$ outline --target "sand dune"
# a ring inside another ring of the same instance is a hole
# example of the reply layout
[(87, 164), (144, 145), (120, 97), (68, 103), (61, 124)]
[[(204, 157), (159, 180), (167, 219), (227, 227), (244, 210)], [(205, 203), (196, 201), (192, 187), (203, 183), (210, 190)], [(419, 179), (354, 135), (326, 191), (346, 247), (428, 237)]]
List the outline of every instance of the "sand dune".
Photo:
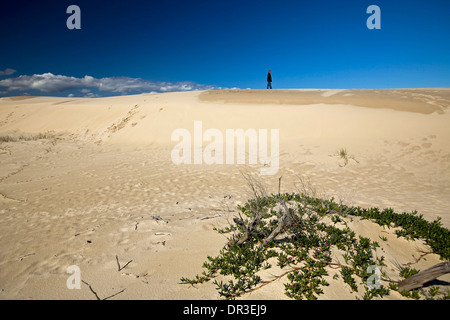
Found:
[(440, 88), (438, 89), (395, 89), (384, 89), (376, 90), (360, 89), (346, 90), (334, 89), (310, 90), (306, 89), (300, 90), (226, 90), (210, 91), (206, 92), (200, 96), (200, 101), (208, 101), (215, 102), (222, 101), (228, 103), (246, 103), (269, 104), (308, 105), (322, 103), (334, 105), (341, 104), (372, 108), (381, 108), (428, 114), (435, 112), (441, 113), (445, 110), (450, 98), (450, 90)]
[[(103, 98), (7, 97), (0, 99), (0, 299), (96, 299), (88, 285), (102, 298), (123, 299), (217, 299), (218, 295), (214, 285), (208, 282), (198, 289), (178, 284), (180, 277), (198, 274), (207, 255), (217, 255), (227, 239), (213, 230), (214, 226), (222, 226), (237, 213), (236, 206), (252, 197), (241, 172), (248, 172), (258, 176), (270, 192), (277, 192), (279, 176), (283, 176), (282, 193), (298, 190), (300, 181), (309, 181), (318, 193), (364, 207), (390, 207), (399, 212), (416, 210), (430, 221), (442, 216), (443, 225), (450, 228), (450, 111), (450, 88), (431, 88), (426, 89), (358, 90), (235, 90), (149, 94)], [(279, 169), (275, 175), (259, 176), (263, 163), (249, 164), (248, 155), (245, 164), (174, 164), (170, 155), (176, 143), (170, 139), (174, 130), (185, 129), (194, 136), (194, 121), (202, 121), (202, 130), (214, 129), (225, 134), (227, 129), (279, 129)], [(389, 245), (385, 253), (388, 264), (414, 262), (425, 245), (419, 242), (413, 243), (390, 235)], [(246, 297), (252, 299), (286, 299), (279, 282)], [(68, 290), (66, 268), (71, 265), (79, 265), (83, 282), (80, 290)], [(360, 232), (378, 238), (379, 227), (356, 221), (353, 226)], [(354, 299), (348, 291), (329, 288), (324, 299)], [(421, 270), (440, 261), (438, 255), (430, 254), (416, 264)], [(347, 150), (348, 163), (338, 155), (341, 149)]]

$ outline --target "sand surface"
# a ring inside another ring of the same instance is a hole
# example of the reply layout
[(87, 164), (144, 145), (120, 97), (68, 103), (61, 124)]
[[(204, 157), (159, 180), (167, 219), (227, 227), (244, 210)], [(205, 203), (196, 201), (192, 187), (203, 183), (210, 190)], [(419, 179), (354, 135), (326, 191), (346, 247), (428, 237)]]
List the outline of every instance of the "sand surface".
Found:
[[(94, 290), (100, 298), (121, 299), (218, 299), (218, 293), (211, 282), (195, 287), (179, 284), (181, 277), (192, 277), (200, 273), (207, 255), (216, 256), (227, 239), (213, 230), (214, 226), (223, 226), (237, 213), (236, 205), (246, 202), (252, 195), (241, 173), (249, 173), (260, 178), (269, 192), (278, 192), (278, 178), (282, 176), (281, 192), (299, 191), (301, 182), (307, 181), (318, 194), (363, 207), (390, 207), (399, 212), (416, 210), (430, 221), (440, 216), (445, 227), (450, 228), (450, 88), (431, 88), (427, 89), (360, 90), (244, 90), (166, 93), (102, 98), (18, 97), (0, 99), (0, 299), (95, 299)], [(262, 164), (214, 164), (173, 164), (171, 151), (177, 143), (170, 139), (175, 129), (186, 129), (194, 137), (194, 121), (201, 121), (203, 130), (215, 129), (225, 134), (227, 129), (279, 129), (279, 170), (273, 175), (259, 176)], [(389, 238), (384, 247), (388, 273), (395, 274), (394, 265), (410, 263), (418, 269), (424, 269), (440, 261), (435, 253), (419, 259), (423, 251), (431, 250), (422, 243), (401, 239), (372, 223), (355, 219), (351, 226), (358, 232), (376, 240), (381, 233)], [(281, 281), (276, 281), (244, 297), (252, 299), (286, 299)], [(327, 287), (322, 299), (355, 299), (355, 294), (343, 284)], [(80, 289), (69, 290), (65, 284), (69, 276), (66, 272), (69, 265), (79, 265), (83, 282)], [(350, 158), (347, 164), (336, 153), (344, 147)], [(388, 298), (400, 299), (395, 292)]]

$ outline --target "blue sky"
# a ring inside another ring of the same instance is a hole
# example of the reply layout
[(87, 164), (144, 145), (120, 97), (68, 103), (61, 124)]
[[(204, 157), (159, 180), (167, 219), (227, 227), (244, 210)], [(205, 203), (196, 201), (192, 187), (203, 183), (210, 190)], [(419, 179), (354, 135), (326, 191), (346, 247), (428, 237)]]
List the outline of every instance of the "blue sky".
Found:
[[(53, 0), (30, 1), (17, 0), (0, 2), (0, 96), (30, 94), (68, 96), (102, 96), (145, 92), (219, 88), (265, 88), (266, 71), (272, 70), (274, 88), (373, 88), (450, 87), (450, 1), (446, 0), (327, 0), (301, 1), (229, 0), (181, 1), (169, 0), (153, 1)], [(81, 30), (70, 30), (66, 27), (67, 7), (74, 4), (81, 8)], [(366, 27), (367, 9), (373, 3), (381, 8), (381, 30), (370, 30)]]

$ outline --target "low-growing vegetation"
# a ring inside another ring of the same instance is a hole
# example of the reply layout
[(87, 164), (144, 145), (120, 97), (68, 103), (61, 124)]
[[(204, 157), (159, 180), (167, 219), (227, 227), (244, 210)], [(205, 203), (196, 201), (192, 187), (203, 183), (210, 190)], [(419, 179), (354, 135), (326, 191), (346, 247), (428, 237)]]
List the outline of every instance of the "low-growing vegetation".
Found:
[(8, 142), (27, 141), (34, 141), (44, 139), (54, 139), (55, 135), (54, 134), (49, 132), (44, 132), (46, 133), (28, 134), (24, 134), (16, 135), (12, 134), (0, 135), (0, 142)]
[[(391, 209), (365, 208), (349, 206), (335, 202), (334, 199), (326, 200), (300, 193), (263, 195), (255, 193), (255, 197), (242, 206), (238, 206), (239, 215), (234, 217), (233, 222), (223, 228), (216, 228), (217, 232), (227, 235), (228, 242), (217, 257), (208, 256), (203, 265), (204, 272), (192, 279), (182, 277), (181, 282), (194, 285), (213, 279), (220, 296), (227, 299), (234, 299), (244, 294), (258, 289), (273, 281), (283, 278), (286, 296), (295, 299), (317, 299), (330, 282), (329, 272), (334, 269), (339, 270), (332, 279), (342, 279), (347, 291), (362, 293), (358, 296), (367, 299), (386, 296), (392, 290), (397, 290), (398, 281), (390, 280), (381, 270), (381, 277), (377, 280), (383, 280), (384, 285), (368, 286), (374, 280), (373, 265), (382, 268), (385, 264), (379, 243), (362, 236), (358, 236), (350, 228), (344, 219), (359, 217), (389, 228), (395, 228), (397, 237), (404, 237), (408, 239), (423, 239), (441, 259), (448, 260), (450, 256), (450, 231), (441, 225), (440, 218), (430, 223), (416, 212), (398, 214)], [(449, 298), (448, 293), (442, 292), (433, 287), (428, 294), (417, 290), (402, 293), (405, 297), (414, 298), (424, 297), (429, 298)], [(273, 279), (263, 281), (260, 275), (261, 270), (272, 268), (275, 265), (285, 271)], [(418, 271), (404, 268), (399, 271), (399, 277), (406, 278)], [(224, 276), (225, 282), (214, 279), (219, 275)], [(340, 253), (339, 259), (332, 255), (336, 252)]]

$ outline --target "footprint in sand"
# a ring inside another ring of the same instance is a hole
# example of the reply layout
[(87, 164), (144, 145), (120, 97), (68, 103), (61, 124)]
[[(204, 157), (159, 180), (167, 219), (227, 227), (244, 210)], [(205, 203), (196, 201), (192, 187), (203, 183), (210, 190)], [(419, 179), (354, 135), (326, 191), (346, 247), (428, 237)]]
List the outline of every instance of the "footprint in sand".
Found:
[(9, 121), (14, 114), (14, 110), (13, 112), (10, 112), (3, 121), (0, 121), (0, 126), (2, 126), (8, 124)]

